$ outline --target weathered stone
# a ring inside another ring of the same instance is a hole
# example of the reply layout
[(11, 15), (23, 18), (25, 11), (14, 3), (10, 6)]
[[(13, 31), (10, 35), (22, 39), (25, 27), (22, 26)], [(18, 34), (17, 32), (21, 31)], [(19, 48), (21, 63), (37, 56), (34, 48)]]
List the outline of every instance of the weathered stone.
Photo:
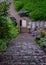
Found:
[(44, 42), (43, 45), (44, 48), (46, 48), (46, 42)]
[[(4, 52), (4, 53), (1, 58), (1, 55), (0, 57), (1, 61), (0, 59), (2, 65), (42, 65), (42, 63), (46, 63), (46, 56), (39, 46), (36, 44), (33, 38), (30, 34), (25, 33), (21, 34), (20, 34), (16, 39), (12, 41), (8, 48), (6, 52)], [(22, 42), (22, 40), (23, 40), (23, 41)], [(11, 44), (12, 44), (12, 45), (11, 46)], [(45, 56), (44, 57), (44, 55), (45, 55)]]

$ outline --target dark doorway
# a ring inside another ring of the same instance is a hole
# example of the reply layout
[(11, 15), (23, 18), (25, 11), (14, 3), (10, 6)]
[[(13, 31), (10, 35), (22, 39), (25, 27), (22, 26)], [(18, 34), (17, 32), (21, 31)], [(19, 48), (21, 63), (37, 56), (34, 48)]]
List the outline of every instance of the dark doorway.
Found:
[(20, 28), (22, 25), (22, 20), (20, 20)]

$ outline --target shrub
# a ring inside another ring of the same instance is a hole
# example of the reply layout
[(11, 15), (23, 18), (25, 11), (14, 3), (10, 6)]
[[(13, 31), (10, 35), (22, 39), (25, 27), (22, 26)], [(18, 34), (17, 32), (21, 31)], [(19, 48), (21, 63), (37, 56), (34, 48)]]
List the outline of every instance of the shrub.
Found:
[[(28, 10), (31, 13), (29, 15), (30, 18), (34, 19), (34, 20), (43, 20), (43, 19), (46, 20), (46, 14), (45, 13), (46, 13), (46, 0), (17, 0), (18, 3), (16, 3), (16, 0), (15, 0), (15, 6), (17, 9), (18, 12), (19, 10)], [(22, 5), (20, 5), (20, 7), (19, 7), (19, 5), (17, 4), (21, 2), (21, 4), (24, 3), (23, 7)], [(18, 5), (18, 6), (17, 5)], [(21, 7), (22, 6), (22, 7)], [(19, 9), (20, 8), (20, 9)]]
[(2, 51), (6, 50), (7, 47), (9, 43), (9, 40), (13, 38), (17, 38), (15, 37), (19, 34), (19, 30), (18, 26), (15, 26), (12, 21), (8, 18), (7, 17), (4, 21), (3, 19), (2, 26), (0, 26), (0, 34), (1, 32), (0, 37), (0, 51)]
[(14, 1), (14, 5), (17, 11), (20, 11), (18, 10), (22, 9), (23, 5), (24, 6), (23, 2), (20, 1), (16, 1), (15, 3)]
[(9, 19), (8, 23), (7, 21), (9, 28), (9, 33), (11, 38), (13, 38), (17, 36), (19, 32), (19, 30), (18, 26), (15, 26), (13, 22)]
[(46, 52), (46, 45), (45, 47), (46, 39), (46, 34), (44, 37), (44, 33), (43, 30), (40, 38), (39, 40), (39, 38), (35, 38), (36, 43), (38, 43), (42, 49)]
[(8, 41), (7, 39), (3, 38), (1, 39), (0, 40), (0, 51), (5, 51), (7, 49)]
[(10, 6), (6, 4), (9, 4), (5, 2), (1, 2), (0, 5), (0, 51), (2, 51), (6, 50), (7, 47), (10, 39), (16, 37), (17, 36), (19, 32), (18, 33), (19, 28), (13, 24), (13, 23), (7, 16), (6, 18), (7, 14), (7, 11), (9, 7)]
[(4, 1), (5, 2), (1, 2), (0, 5), (0, 15), (3, 16), (7, 16), (7, 11), (9, 8), (10, 4)]
[(45, 37), (45, 31), (42, 30), (41, 33), (41, 37)]
[(0, 22), (1, 26), (0, 27), (0, 38), (5, 38), (3, 37), (7, 38), (9, 35), (8, 36), (9, 33), (8, 32), (9, 28), (7, 24), (7, 19), (4, 17), (2, 17), (2, 20)]

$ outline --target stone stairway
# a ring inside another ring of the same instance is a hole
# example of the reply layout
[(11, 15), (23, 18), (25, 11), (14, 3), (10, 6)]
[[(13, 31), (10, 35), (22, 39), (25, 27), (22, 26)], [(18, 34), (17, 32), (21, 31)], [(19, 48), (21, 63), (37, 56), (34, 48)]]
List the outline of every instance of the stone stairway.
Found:
[(31, 34), (25, 33), (21, 33), (17, 38), (10, 41), (10, 45), (8, 47), (7, 51), (3, 53), (0, 57), (0, 65), (46, 65), (46, 54), (42, 51), (44, 50), (40, 50), (42, 49), (38, 46), (40, 45), (37, 45), (34, 41), (34, 39)]

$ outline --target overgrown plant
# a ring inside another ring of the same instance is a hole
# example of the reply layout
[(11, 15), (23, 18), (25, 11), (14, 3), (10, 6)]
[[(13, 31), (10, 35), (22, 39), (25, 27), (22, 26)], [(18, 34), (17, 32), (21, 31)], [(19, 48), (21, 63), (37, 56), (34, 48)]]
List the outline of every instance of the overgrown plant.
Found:
[(17, 36), (19, 32), (17, 31), (19, 30), (18, 27), (13, 24), (13, 21), (9, 20), (11, 19), (7, 17), (7, 11), (9, 8), (9, 3), (5, 2), (1, 2), (0, 5), (0, 51), (2, 51), (6, 50), (7, 47), (10, 39), (16, 37)]

